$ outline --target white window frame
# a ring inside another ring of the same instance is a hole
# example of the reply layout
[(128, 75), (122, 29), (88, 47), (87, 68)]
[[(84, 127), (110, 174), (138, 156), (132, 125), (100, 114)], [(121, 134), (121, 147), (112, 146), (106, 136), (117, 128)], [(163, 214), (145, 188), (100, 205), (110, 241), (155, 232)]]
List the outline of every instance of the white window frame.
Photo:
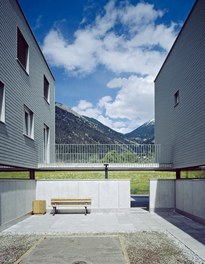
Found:
[(34, 139), (34, 115), (32, 111), (26, 106), (24, 106), (24, 135), (32, 139)]
[(0, 80), (0, 122), (6, 123), (5, 122), (5, 89), (4, 85)]
[(175, 107), (179, 104), (180, 100), (179, 89), (174, 95), (174, 100), (175, 106), (174, 104)]
[(49, 127), (45, 124), (44, 123), (43, 138), (43, 159), (44, 163), (48, 164), (50, 161), (50, 131)]
[(47, 102), (48, 103), (50, 104), (50, 84), (48, 80), (44, 74), (43, 87), (44, 85), (44, 98)]
[[(28, 75), (29, 73), (29, 46), (20, 29), (17, 26), (17, 59), (19, 63), (26, 72)], [(24, 43), (26, 47), (26, 50), (24, 55), (26, 56), (25, 61), (25, 66), (21, 59), (19, 55), (19, 49), (22, 49), (23, 47), (22, 48), (19, 42), (19, 38), (21, 38), (21, 39)]]

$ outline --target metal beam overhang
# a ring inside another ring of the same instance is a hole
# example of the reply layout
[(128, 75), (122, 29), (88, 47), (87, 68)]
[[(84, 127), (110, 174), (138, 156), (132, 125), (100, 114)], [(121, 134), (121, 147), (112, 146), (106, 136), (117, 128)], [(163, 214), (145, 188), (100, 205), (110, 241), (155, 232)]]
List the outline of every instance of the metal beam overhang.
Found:
[[(40, 164), (38, 169), (35, 170), (38, 171), (104, 171), (105, 169), (104, 164), (45, 164), (47, 165)], [(170, 164), (165, 164), (137, 164), (114, 164), (110, 163), (112, 164), (108, 164), (108, 170), (111, 171), (174, 171)]]
[(10, 165), (6, 164), (0, 164), (0, 172), (15, 171), (13, 172), (18, 171), (25, 171), (36, 170), (37, 168), (26, 167), (22, 167), (14, 165), (8, 164)]

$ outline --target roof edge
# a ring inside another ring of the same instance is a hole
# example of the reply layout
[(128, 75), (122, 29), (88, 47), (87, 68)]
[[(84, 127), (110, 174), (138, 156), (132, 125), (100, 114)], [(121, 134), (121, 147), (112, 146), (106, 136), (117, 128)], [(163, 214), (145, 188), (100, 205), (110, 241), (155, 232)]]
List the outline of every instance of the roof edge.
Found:
[(43, 54), (41, 49), (32, 30), (25, 15), (24, 14), (22, 9), (18, 1), (19, 0), (16, 0), (16, 2), (20, 10), (20, 11), (22, 14), (29, 29), (33, 38), (34, 38), (34, 40), (40, 52), (47, 67), (54, 81), (55, 81), (55, 78), (45, 58), (44, 54)]
[(178, 39), (186, 25), (196, 5), (199, 0), (195, 0), (195, 2), (188, 15), (183, 25), (176, 38), (173, 44), (166, 57), (159, 71), (154, 80), (154, 82), (156, 81), (165, 64), (168, 59), (168, 58), (170, 55), (174, 47), (175, 46)]

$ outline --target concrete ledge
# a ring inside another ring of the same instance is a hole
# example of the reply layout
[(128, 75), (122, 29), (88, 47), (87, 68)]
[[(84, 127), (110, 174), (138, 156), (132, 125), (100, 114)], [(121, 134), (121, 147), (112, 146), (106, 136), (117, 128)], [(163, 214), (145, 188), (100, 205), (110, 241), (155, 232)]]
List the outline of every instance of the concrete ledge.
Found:
[(178, 209), (175, 209), (176, 212), (181, 214), (191, 219), (204, 225), (205, 225), (205, 219), (203, 219), (201, 218), (186, 212)]
[(16, 223), (20, 222), (29, 217), (32, 215), (32, 211), (31, 211), (26, 214), (14, 220), (12, 220), (8, 222), (1, 225), (0, 226), (0, 232), (12, 226), (13, 225), (18, 224)]
[(163, 212), (174, 212), (175, 210), (175, 208), (150, 208), (149, 211), (150, 213), (154, 212), (152, 213)]

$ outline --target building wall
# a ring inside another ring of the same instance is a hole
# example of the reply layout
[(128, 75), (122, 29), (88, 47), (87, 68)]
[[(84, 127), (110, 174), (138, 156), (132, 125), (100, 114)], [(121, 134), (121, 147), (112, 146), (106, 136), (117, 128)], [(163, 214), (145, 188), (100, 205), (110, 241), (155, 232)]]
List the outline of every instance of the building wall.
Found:
[[(155, 81), (155, 142), (158, 144), (167, 144), (172, 146), (172, 158), (174, 168), (180, 168), (196, 166), (205, 164), (205, 139), (204, 135), (205, 127), (205, 113), (204, 109), (205, 103), (205, 91), (204, 87), (205, 81), (205, 48), (205, 4), (204, 0), (198, 0), (195, 5), (182, 30), (178, 37), (165, 62)], [(174, 94), (179, 90), (179, 104), (175, 106)]]
[[(5, 123), (0, 122), (0, 164), (4, 164), (16, 166), (33, 168), (37, 167), (38, 159), (38, 150), (43, 144), (43, 129), (45, 123), (50, 129), (50, 142), (54, 145), (55, 129), (54, 123), (55, 121), (54, 96), (54, 80), (52, 75), (33, 36), (19, 7), (16, 0), (2, 0), (0, 4), (0, 30), (1, 34), (0, 43), (0, 81), (4, 84), (6, 101), (5, 99)], [(29, 46), (29, 74), (27, 74), (17, 59), (17, 27), (19, 28)], [(24, 104), (34, 113), (34, 140), (24, 135)], [(44, 80), (44, 74), (50, 84), (50, 105), (44, 98), (44, 92), (43, 88)]]
[(48, 209), (51, 209), (51, 198), (92, 198), (92, 203), (91, 208), (96, 209), (107, 209), (112, 208), (116, 209), (121, 208), (130, 208), (130, 181), (128, 180), (74, 180), (47, 180), (43, 181), (37, 181), (36, 186), (36, 200), (46, 200), (46, 205)]
[(32, 201), (35, 200), (35, 181), (33, 180), (2, 180), (1, 178), (0, 183), (0, 225), (2, 225), (8, 223), (21, 217), (27, 214), (32, 212)]

